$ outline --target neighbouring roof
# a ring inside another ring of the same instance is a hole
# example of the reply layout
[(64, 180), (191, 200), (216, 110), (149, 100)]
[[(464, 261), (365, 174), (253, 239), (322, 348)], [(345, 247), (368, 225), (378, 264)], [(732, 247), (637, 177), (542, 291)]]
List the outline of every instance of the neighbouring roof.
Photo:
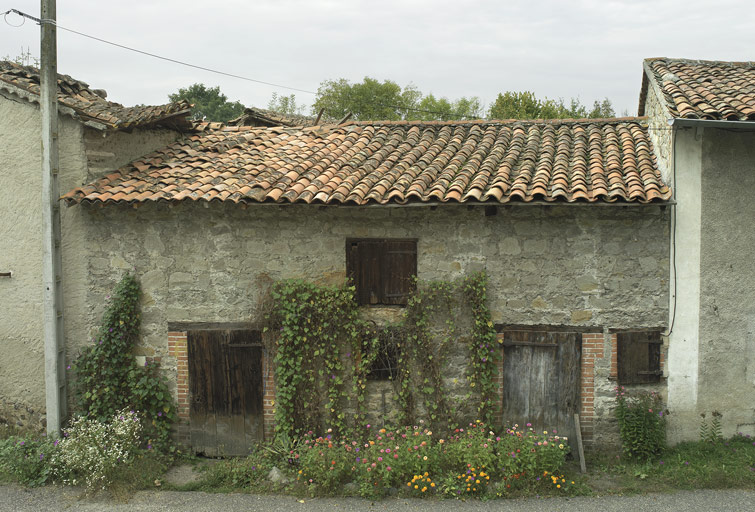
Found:
[(671, 191), (661, 179), (643, 117), (599, 120), (421, 122), (353, 122), (339, 125), (298, 128), (225, 127), (185, 138), (120, 169), (87, 186), (74, 189), (62, 197), (69, 203), (124, 203), (135, 204), (159, 201), (203, 201), (341, 204), (355, 205), (420, 202), (441, 203), (487, 202), (494, 204), (522, 201), (645, 202), (670, 199)]
[(314, 125), (315, 118), (301, 115), (291, 114), (282, 114), (269, 110), (252, 107), (247, 107), (242, 115), (234, 119), (230, 120), (227, 124), (233, 126), (248, 126), (267, 127), (282, 126), (293, 127), (300, 126), (305, 127)]
[[(58, 74), (58, 99), (60, 112), (77, 118), (89, 126), (100, 130), (111, 129), (120, 130), (143, 126), (160, 124), (175, 127), (182, 127), (188, 123), (185, 119), (192, 105), (185, 101), (157, 106), (141, 106), (127, 107), (107, 100), (105, 91), (90, 89), (89, 85), (65, 75)], [(34, 102), (39, 103), (40, 87), (40, 77), (38, 68), (20, 65), (9, 61), (0, 61), (0, 90), (5, 90)]]
[(653, 58), (644, 60), (644, 70), (639, 109), (639, 114), (644, 116), (645, 102), (649, 86), (655, 88), (657, 94), (665, 104), (671, 118), (746, 121), (755, 121), (755, 62), (731, 62), (660, 58)]

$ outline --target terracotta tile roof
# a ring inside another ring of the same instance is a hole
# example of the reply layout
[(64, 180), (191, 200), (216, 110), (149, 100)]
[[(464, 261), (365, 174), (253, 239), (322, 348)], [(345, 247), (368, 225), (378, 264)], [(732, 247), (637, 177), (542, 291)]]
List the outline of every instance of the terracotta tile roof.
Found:
[[(192, 105), (185, 101), (157, 106), (143, 106), (127, 107), (107, 100), (105, 91), (90, 89), (89, 85), (65, 75), (58, 75), (58, 99), (61, 112), (80, 119), (92, 127), (102, 129), (127, 129), (139, 126), (158, 124), (169, 124), (179, 127), (186, 124), (184, 119)], [(0, 88), (24, 96), (31, 101), (38, 102), (40, 93), (40, 78), (38, 69), (6, 61), (0, 61)]]
[(511, 201), (606, 201), (647, 202), (671, 198), (670, 188), (661, 181), (643, 117), (602, 120), (422, 122), (353, 122), (342, 125), (305, 128), (272, 128), (226, 127), (190, 136), (126, 166), (86, 186), (72, 190), (62, 197), (69, 203), (141, 203), (157, 201), (207, 201), (342, 204), (355, 205), (416, 202), (453, 203), (477, 202), (504, 203)]
[(639, 113), (643, 116), (649, 78), (650, 83), (664, 100), (671, 118), (748, 121), (755, 121), (755, 62), (730, 62), (659, 58), (644, 60), (644, 71)]

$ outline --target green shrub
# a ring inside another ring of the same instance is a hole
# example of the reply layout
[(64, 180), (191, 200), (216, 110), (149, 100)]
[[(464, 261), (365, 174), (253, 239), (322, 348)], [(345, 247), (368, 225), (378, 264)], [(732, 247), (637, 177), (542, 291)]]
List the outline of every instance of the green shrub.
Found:
[(665, 446), (666, 436), (666, 426), (661, 398), (656, 392), (643, 392), (632, 397), (626, 396), (625, 387), (616, 387), (616, 394), (617, 406), (615, 412), (618, 420), (623, 450), (627, 456), (648, 459), (661, 453)]
[(20, 483), (32, 487), (44, 485), (51, 479), (52, 474), (50, 460), (56, 448), (56, 443), (45, 437), (37, 439), (13, 436), (6, 439), (0, 440), (0, 472), (6, 473)]

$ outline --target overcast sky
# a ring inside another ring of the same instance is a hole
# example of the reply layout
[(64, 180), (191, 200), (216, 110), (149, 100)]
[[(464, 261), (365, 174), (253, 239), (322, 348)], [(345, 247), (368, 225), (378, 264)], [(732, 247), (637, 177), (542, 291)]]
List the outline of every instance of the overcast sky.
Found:
[[(643, 58), (660, 56), (715, 60), (755, 60), (755, 3), (751, 0), (621, 1), (417, 0), (202, 0), (58, 0), (57, 13), (58, 25), (141, 50), (238, 75), (315, 92), (322, 80), (344, 78), (356, 83), (366, 76), (415, 85), (423, 92), (454, 99), (463, 96), (478, 96), (486, 105), (492, 103), (499, 92), (529, 90), (541, 97), (560, 98), (579, 97), (585, 105), (608, 96), (618, 112), (636, 116)], [(219, 87), (229, 98), (251, 106), (265, 107), (274, 91), (284, 95), (293, 92), (172, 64), (58, 30), (58, 71), (108, 91), (108, 99), (128, 105), (166, 103), (168, 94), (196, 82)], [(18, 55), (22, 47), (39, 56), (39, 27), (29, 20), (16, 29), (23, 19), (12, 13), (0, 21), (0, 57)], [(13, 8), (38, 16), (40, 0), (0, 0), (0, 13)], [(298, 102), (309, 105), (315, 97), (311, 94), (295, 92)]]

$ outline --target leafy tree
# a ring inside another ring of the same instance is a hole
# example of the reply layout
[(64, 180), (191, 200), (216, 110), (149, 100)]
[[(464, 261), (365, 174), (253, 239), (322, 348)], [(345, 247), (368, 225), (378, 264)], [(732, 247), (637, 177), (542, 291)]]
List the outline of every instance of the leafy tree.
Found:
[(592, 110), (582, 104), (578, 98), (571, 98), (568, 106), (562, 98), (557, 101), (547, 98), (540, 100), (531, 91), (515, 92), (508, 91), (498, 95), (496, 100), (491, 106), (488, 113), (489, 119), (533, 119), (596, 118), (612, 117), (616, 114), (610, 101), (607, 97), (602, 101), (595, 101)]
[(203, 120), (218, 122), (225, 122), (242, 114), (244, 109), (244, 105), (238, 101), (230, 102), (226, 96), (221, 92), (219, 87), (215, 87), (209, 88), (203, 84), (196, 83), (186, 88), (180, 88), (177, 93), (169, 94), (169, 101), (174, 102), (185, 100), (193, 104), (192, 113), (192, 118), (196, 120)]
[(297, 105), (295, 94), (291, 94), (288, 96), (278, 95), (275, 91), (272, 95), (271, 100), (268, 102), (267, 109), (284, 115), (302, 115), (304, 108), (303, 106)]
[(432, 94), (425, 96), (412, 84), (403, 87), (390, 80), (380, 81), (366, 76), (362, 82), (353, 84), (345, 79), (327, 80), (321, 83), (312, 110), (316, 114), (323, 107), (327, 116), (340, 119), (351, 113), (356, 120), (447, 120), (480, 117), (482, 110), (480, 100), (475, 97), (450, 101), (445, 98), (436, 99)]

